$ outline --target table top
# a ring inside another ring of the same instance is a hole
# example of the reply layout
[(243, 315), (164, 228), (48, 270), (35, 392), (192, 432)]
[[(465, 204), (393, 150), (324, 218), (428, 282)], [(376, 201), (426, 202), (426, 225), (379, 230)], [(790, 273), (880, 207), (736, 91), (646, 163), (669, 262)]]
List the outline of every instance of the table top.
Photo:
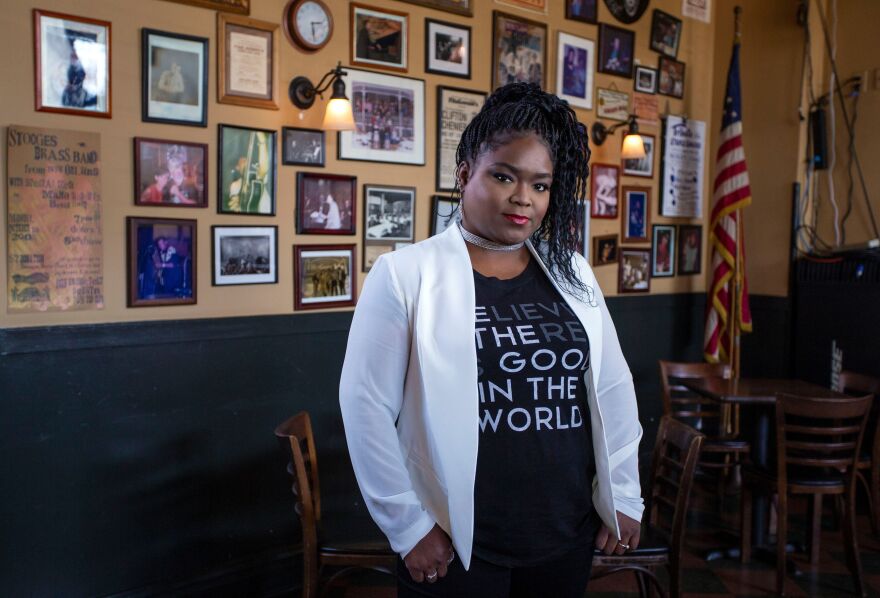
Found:
[(787, 394), (818, 398), (844, 398), (848, 395), (818, 385), (800, 380), (788, 379), (751, 379), (747, 378), (731, 379), (726, 379), (715, 377), (706, 378), (682, 379), (680, 383), (691, 390), (713, 400), (726, 403), (749, 404), (775, 404), (778, 394)]

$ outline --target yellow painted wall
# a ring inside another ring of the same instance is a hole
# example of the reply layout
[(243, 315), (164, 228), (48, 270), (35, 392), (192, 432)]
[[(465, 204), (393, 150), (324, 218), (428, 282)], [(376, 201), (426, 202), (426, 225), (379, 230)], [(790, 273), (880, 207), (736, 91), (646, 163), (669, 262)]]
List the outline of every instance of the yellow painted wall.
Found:
[[(216, 99), (216, 20), (214, 11), (158, 0), (0, 0), (0, 79), (6, 83), (0, 109), (0, 127), (16, 125), (100, 132), (103, 152), (103, 192), (105, 309), (99, 311), (7, 314), (5, 287), (0, 312), (0, 326), (7, 327), (291, 313), (293, 308), (292, 244), (361, 243), (362, 205), (358, 207), (358, 236), (307, 236), (294, 234), (295, 176), (300, 167), (278, 166), (277, 214), (274, 218), (216, 215), (217, 123), (276, 129), (286, 125), (319, 128), (323, 107), (321, 103), (301, 116), (283, 95), (288, 82), (296, 75), (308, 75), (314, 82), (341, 59), (347, 65), (349, 53), (348, 1), (326, 0), (335, 17), (335, 33), (327, 48), (311, 56), (297, 51), (281, 36), (280, 67), (281, 111), (272, 111), (217, 104)], [(469, 18), (392, 0), (377, 0), (371, 5), (407, 12), (410, 17), (410, 76), (426, 79), (426, 166), (418, 167), (336, 160), (336, 139), (328, 133), (326, 172), (357, 175), (359, 199), (364, 183), (407, 185), (417, 187), (416, 240), (428, 237), (430, 198), (435, 192), (436, 85), (489, 90), (493, 10), (500, 10), (549, 23), (548, 88), (555, 89), (556, 32), (563, 31), (598, 41), (598, 27), (565, 19), (562, 0), (549, 0), (549, 15), (540, 16), (488, 0), (475, 0), (475, 16)], [(34, 60), (31, 10), (35, 7), (112, 21), (112, 120), (35, 112), (33, 93)], [(126, 309), (125, 216), (198, 218), (197, 305)], [(146, 27), (210, 38), (208, 128), (141, 123), (140, 80), (140, 29)], [(209, 208), (188, 210), (134, 206), (133, 198), (133, 136), (192, 141), (209, 144)], [(279, 226), (279, 283), (275, 285), (211, 287), (211, 227), (216, 224), (274, 224)], [(710, 25), (686, 18), (678, 58), (687, 63), (685, 100), (660, 97), (661, 110), (706, 121), (710, 139), (716, 135), (718, 98), (713, 93), (713, 76), (726, 59), (727, 44), (720, 63), (712, 58), (719, 46), (715, 18)], [(472, 26), (474, 60), (471, 80), (424, 74), (424, 19), (428, 17)], [(652, 293), (701, 292), (706, 288), (704, 275), (652, 280)], [(629, 29), (636, 31), (636, 60), (656, 68), (658, 55), (648, 47), (651, 9)], [(279, 22), (285, 2), (281, 0), (252, 0), (252, 18)], [(673, 221), (656, 217), (660, 160), (656, 160), (654, 180), (622, 177), (622, 184), (652, 185), (652, 223)], [(596, 162), (619, 163), (620, 132), (593, 153)], [(617, 267), (608, 266), (598, 269), (599, 281), (608, 296), (617, 293)], [(596, 73), (596, 85), (632, 92), (631, 80)], [(620, 219), (609, 221), (593, 220), (592, 235), (620, 233)], [(680, 16), (681, 0), (654, 0), (650, 6)], [(618, 25), (599, 1), (599, 21)], [(705, 178), (708, 197), (713, 159), (707, 154)], [(578, 110), (581, 120), (592, 124), (595, 113)], [(4, 154), (0, 170), (5, 198), (6, 163)], [(6, 259), (0, 266), (0, 280), (6, 281)], [(656, 134), (659, 147), (659, 131), (643, 128), (643, 132)], [(751, 154), (752, 164), (758, 164), (759, 155)], [(746, 88), (759, 89), (754, 79)], [(0, 219), (5, 231), (5, 208)], [(786, 57), (778, 57), (780, 69)], [(765, 114), (766, 120), (778, 113)]]

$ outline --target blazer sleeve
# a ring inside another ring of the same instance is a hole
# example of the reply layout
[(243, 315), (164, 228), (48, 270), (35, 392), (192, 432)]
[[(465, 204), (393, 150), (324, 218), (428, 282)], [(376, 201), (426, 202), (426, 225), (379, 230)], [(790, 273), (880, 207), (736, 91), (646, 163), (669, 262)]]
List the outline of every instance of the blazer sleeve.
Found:
[(388, 538), (393, 550), (404, 556), (431, 530), (435, 523), (423, 506), (414, 489), (401, 453), (395, 424), (402, 405), (411, 339), (411, 330), (407, 310), (391, 260), (384, 254), (376, 261), (365, 281), (352, 321), (340, 382), (339, 399), (348, 447), (355, 474), (366, 505), (375, 522)]
[(603, 329), (602, 341), (603, 345), (601, 366), (596, 394), (601, 409), (608, 450), (613, 496), (616, 510), (640, 522), (644, 509), (638, 470), (638, 447), (644, 431), (639, 421), (637, 402), (631, 373), (622, 352), (617, 334), (603, 295), (598, 285), (594, 283), (594, 290), (602, 317)]

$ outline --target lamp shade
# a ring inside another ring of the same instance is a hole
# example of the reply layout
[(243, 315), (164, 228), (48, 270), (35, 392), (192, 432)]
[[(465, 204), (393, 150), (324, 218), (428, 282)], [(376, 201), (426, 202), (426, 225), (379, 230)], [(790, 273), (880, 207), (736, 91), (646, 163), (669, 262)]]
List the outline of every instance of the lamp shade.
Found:
[(642, 137), (638, 134), (628, 134), (624, 137), (622, 151), (621, 155), (623, 159), (641, 159), (646, 157), (646, 151)]
[(338, 131), (349, 130), (355, 130), (356, 126), (354, 120), (351, 102), (348, 99), (344, 98), (331, 98), (327, 105), (322, 126), (322, 130), (334, 130)]

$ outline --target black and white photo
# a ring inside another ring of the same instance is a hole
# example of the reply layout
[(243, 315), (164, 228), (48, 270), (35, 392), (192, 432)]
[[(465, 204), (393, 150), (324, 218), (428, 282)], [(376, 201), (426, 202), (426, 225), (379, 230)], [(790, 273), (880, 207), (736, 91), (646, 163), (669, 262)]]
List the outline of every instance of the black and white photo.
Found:
[(437, 140), (436, 173), (436, 188), (441, 191), (453, 191), (455, 187), (456, 151), (464, 129), (482, 107), (486, 97), (485, 93), (443, 86), (438, 86), (437, 101)]
[(645, 156), (642, 158), (636, 158), (622, 159), (623, 174), (627, 176), (635, 176), (647, 178), (652, 178), (654, 173), (653, 168), (655, 148), (655, 136), (646, 134), (640, 134), (645, 150)]
[(449, 227), (455, 225), (456, 213), (460, 203), (458, 199), (448, 197), (435, 194), (432, 198), (431, 228), (430, 232), (431, 236), (444, 232)]
[(277, 226), (212, 226), (213, 243), (212, 248), (213, 265), (212, 280), (214, 286), (278, 283), (277, 258), (278, 243), (277, 238)]
[(414, 241), (413, 230), (416, 188), (408, 187), (382, 186), (377, 185), (364, 185), (365, 211), (365, 241)]
[(290, 127), (282, 127), (282, 161), (283, 165), (325, 166), (325, 132), (321, 130)]
[(356, 190), (357, 180), (355, 176), (306, 172), (297, 172), (296, 211), (296, 229), (298, 234), (320, 234), (355, 235)]

